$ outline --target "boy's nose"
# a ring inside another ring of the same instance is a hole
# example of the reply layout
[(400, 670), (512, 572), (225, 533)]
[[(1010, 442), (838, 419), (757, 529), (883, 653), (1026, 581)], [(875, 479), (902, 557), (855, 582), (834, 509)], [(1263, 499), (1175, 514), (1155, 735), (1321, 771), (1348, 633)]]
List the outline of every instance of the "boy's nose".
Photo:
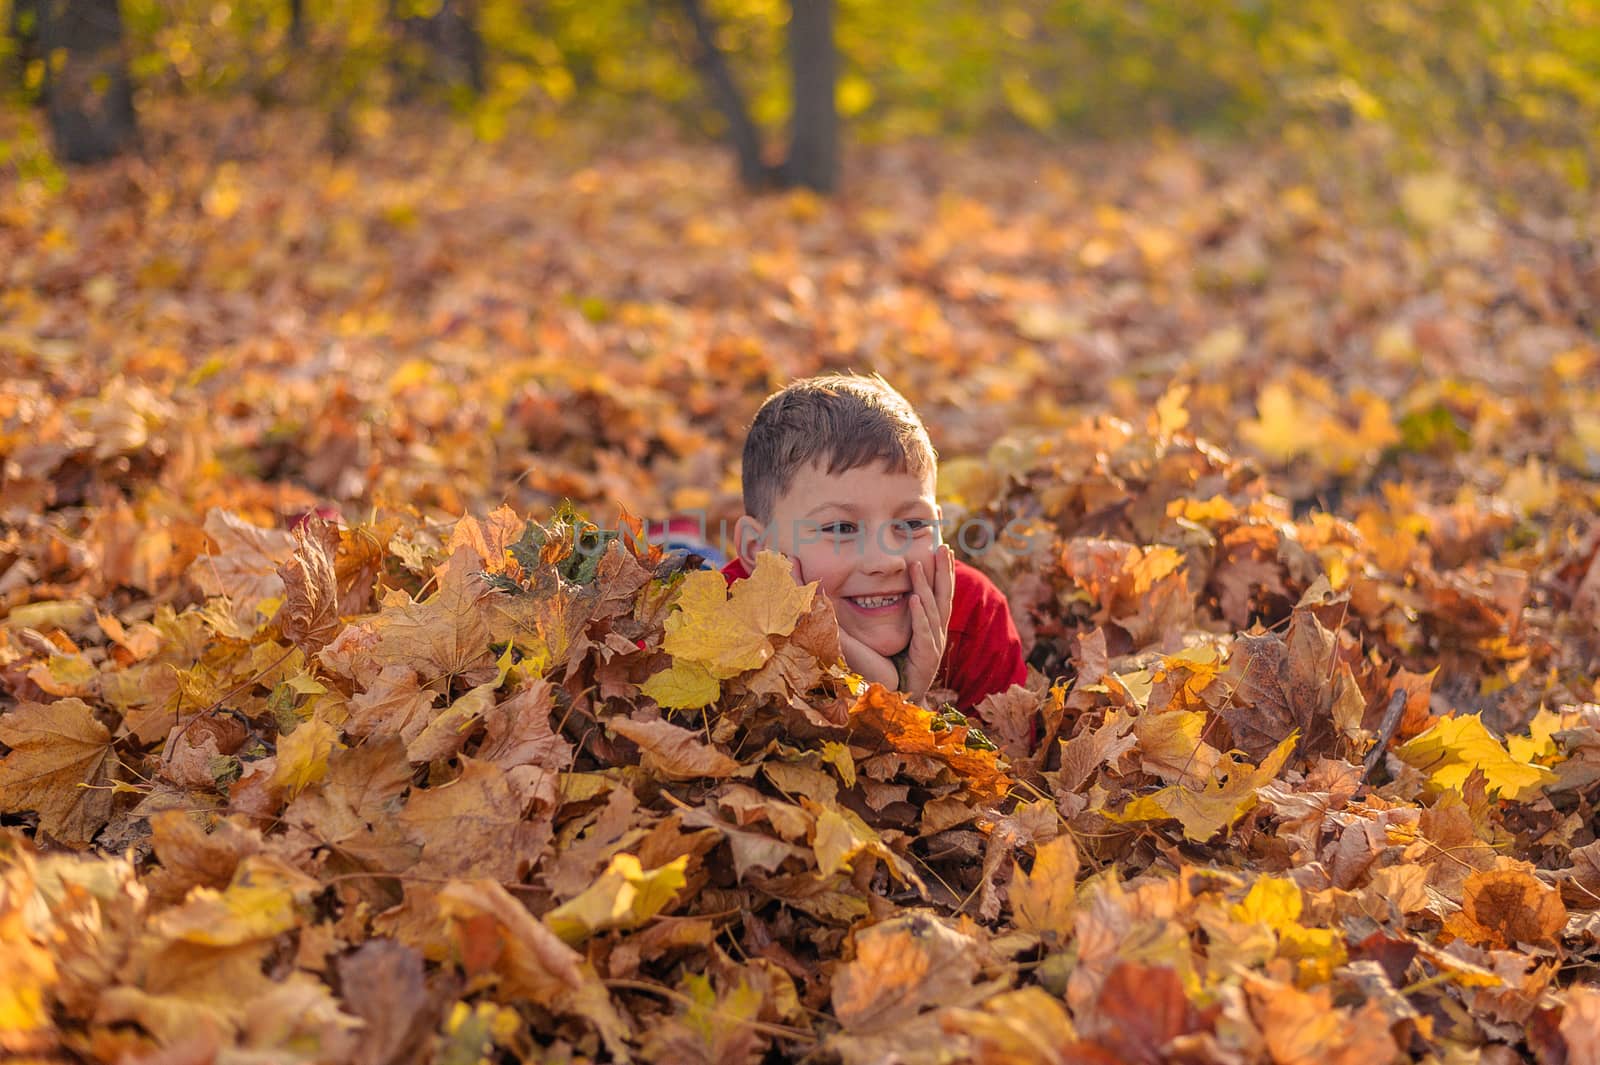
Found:
[(899, 552), (881, 543), (877, 543), (875, 537), (866, 537), (860, 567), (863, 573), (875, 575), (893, 574), (901, 572), (906, 568), (906, 560), (903, 552)]

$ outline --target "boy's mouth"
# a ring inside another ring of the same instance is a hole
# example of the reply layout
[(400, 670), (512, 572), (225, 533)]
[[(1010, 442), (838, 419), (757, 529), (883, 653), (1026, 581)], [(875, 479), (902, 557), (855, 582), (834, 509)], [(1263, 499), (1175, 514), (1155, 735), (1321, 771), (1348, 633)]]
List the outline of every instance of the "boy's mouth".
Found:
[(887, 611), (899, 605), (905, 598), (905, 593), (898, 593), (889, 595), (846, 597), (847, 601), (853, 606), (862, 611), (872, 613)]

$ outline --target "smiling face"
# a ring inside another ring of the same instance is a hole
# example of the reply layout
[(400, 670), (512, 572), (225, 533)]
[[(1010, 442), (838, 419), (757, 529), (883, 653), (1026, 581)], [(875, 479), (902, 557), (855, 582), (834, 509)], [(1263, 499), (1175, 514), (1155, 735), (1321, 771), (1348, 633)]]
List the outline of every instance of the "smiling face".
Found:
[(781, 552), (796, 565), (797, 577), (804, 582), (817, 581), (832, 602), (841, 628), (880, 654), (890, 656), (907, 648), (911, 637), (911, 566), (921, 562), (931, 580), (941, 512), (934, 495), (934, 476), (897, 472), (883, 465), (864, 466), (831, 475), (823, 462), (800, 467), (787, 490), (778, 496), (770, 519), (764, 526), (750, 515), (739, 520), (740, 555), (749, 567), (762, 548)]

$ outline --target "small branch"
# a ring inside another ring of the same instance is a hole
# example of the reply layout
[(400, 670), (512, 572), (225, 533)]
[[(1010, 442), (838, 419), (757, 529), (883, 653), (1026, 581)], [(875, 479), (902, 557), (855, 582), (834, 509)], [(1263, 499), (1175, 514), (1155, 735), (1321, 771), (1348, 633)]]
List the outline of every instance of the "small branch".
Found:
[(1406, 702), (1406, 694), (1404, 690), (1395, 690), (1380, 725), (1378, 737), (1365, 759), (1359, 783), (1365, 783), (1378, 763), (1397, 729), (1402, 718)]

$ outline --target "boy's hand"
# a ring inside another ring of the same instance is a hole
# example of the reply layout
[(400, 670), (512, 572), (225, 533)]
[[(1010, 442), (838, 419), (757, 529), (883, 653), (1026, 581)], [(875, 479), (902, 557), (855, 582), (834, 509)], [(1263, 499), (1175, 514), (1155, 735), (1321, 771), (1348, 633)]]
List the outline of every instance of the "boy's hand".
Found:
[(934, 551), (932, 579), (921, 562), (912, 567), (913, 594), (910, 603), (912, 632), (902, 690), (916, 702), (921, 703), (935, 680), (947, 643), (949, 622), (953, 601), (953, 554), (948, 545), (941, 545)]
[(904, 655), (905, 666), (903, 676), (894, 659), (880, 654), (840, 628), (840, 638), (847, 665), (867, 681), (879, 683), (889, 689), (902, 691), (916, 702), (921, 703), (935, 680), (947, 644), (948, 626), (953, 598), (953, 554), (948, 546), (942, 544), (934, 553), (931, 579), (924, 564), (918, 563), (911, 566), (912, 592), (909, 598), (911, 617), (911, 641)]

